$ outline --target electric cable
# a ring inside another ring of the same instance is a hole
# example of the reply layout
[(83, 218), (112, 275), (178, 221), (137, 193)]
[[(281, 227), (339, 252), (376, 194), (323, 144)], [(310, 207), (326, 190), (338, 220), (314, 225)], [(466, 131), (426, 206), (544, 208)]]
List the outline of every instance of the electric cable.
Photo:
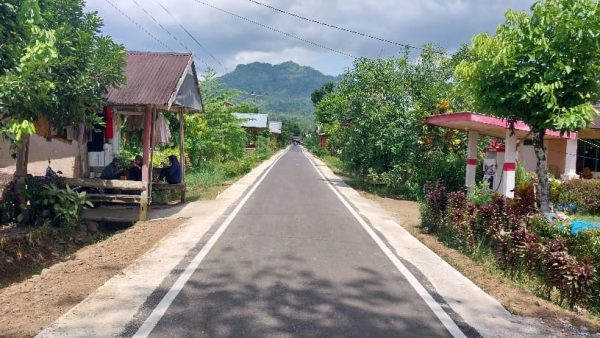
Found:
[(295, 35), (282, 31), (278, 29), (261, 23), (256, 21), (237, 14), (215, 6), (200, 0), (194, 0), (198, 3), (222, 12), (228, 14), (237, 18), (251, 23), (272, 31), (286, 36), (306, 43), (338, 54), (354, 59), (358, 58), (352, 54), (335, 49), (316, 42), (311, 41)]
[(104, 0), (122, 15), (144, 32), (168, 50), (173, 51), (174, 50), (170, 47), (164, 42), (151, 33), (140, 24), (123, 11), (111, 1), (109, 0)]
[[(190, 48), (181, 41), (172, 33), (164, 26), (150, 13), (136, 0), (132, 0), (136, 6), (137, 6), (149, 17), (164, 31), (174, 40), (185, 50), (192, 53), (192, 49)], [(212, 68), (204, 59), (199, 57), (200, 56), (195, 56), (208, 68)]]
[[(293, 13), (289, 12), (273, 6), (254, 0), (248, 0), (248, 1), (257, 5), (265, 7), (281, 13), (287, 15), (294, 17), (298, 19), (317, 24), (327, 27), (339, 30), (344, 32), (349, 33), (363, 37), (390, 44), (410, 49), (418, 50), (422, 51), (423, 48), (410, 45), (410, 44), (401, 43), (393, 41), (383, 38), (372, 35), (373, 34), (364, 33), (351, 29), (331, 24), (321, 21), (309, 18)], [(442, 55), (447, 55), (446, 53), (433, 51), (434, 53)]]
[(217, 63), (224, 69), (223, 65), (204, 45), (200, 43), (196, 37), (192, 35), (188, 29), (180, 23), (176, 16), (170, 11), (161, 3), (157, 0), (154, 1), (168, 14), (174, 19), (182, 30), (201, 48), (206, 51), (207, 54)]

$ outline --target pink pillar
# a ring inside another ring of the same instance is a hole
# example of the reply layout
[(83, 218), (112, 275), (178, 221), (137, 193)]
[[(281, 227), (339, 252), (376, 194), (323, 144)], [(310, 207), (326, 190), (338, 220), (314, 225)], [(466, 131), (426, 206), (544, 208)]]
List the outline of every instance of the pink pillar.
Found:
[(517, 139), (516, 135), (511, 130), (507, 129), (506, 131), (505, 148), (505, 154), (503, 168), (503, 176), (501, 184), (501, 191), (503, 195), (509, 198), (514, 198), (515, 178), (517, 151), (516, 147), (517, 145)]
[(146, 106), (145, 109), (144, 121), (144, 125), (142, 137), (143, 158), (142, 171), (142, 180), (145, 184), (150, 182), (149, 171), (149, 164), (152, 144), (151, 140), (152, 122), (152, 118), (153, 114), (151, 106)]
[(477, 153), (479, 133), (476, 131), (468, 131), (468, 153), (466, 163), (466, 169), (465, 186), (470, 189), (475, 183), (476, 170), (477, 164)]

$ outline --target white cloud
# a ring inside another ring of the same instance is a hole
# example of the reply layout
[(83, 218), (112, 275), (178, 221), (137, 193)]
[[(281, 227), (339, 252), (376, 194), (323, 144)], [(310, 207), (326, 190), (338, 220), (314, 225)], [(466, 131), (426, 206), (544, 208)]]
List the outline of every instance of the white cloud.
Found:
[[(527, 9), (535, 0), (380, 0), (376, 1), (360, 0), (292, 0), (286, 1), (258, 0), (294, 13), (395, 41), (419, 46), (429, 42), (435, 42), (453, 51), (461, 44), (469, 41), (472, 35), (482, 31), (492, 32), (503, 19), (504, 11), (509, 8)], [(230, 71), (236, 64), (257, 61), (275, 63), (290, 60), (331, 73), (338, 73), (351, 64), (351, 60), (298, 40), (284, 36), (203, 5), (194, 0), (136, 0), (187, 47), (219, 70), (217, 63), (206, 54), (211, 53)], [(208, 3), (310, 41), (357, 56), (374, 57), (398, 54), (400, 47), (364, 38), (293, 18), (244, 0), (201, 0)], [(104, 0), (88, 0), (88, 9), (98, 11), (105, 21), (105, 32), (131, 49), (164, 50), (162, 46), (114, 9)], [(110, 0), (151, 33), (166, 43), (171, 49), (180, 51), (185, 49), (151, 19), (131, 0)], [(202, 49), (182, 31), (178, 24), (182, 24), (203, 44)], [(162, 4), (176, 16), (175, 20), (162, 10), (158, 3)]]

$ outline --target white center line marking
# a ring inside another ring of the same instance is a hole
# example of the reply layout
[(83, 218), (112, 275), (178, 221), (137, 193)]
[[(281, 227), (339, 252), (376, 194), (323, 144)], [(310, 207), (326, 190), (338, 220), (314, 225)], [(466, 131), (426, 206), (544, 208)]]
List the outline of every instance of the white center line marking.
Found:
[(465, 335), (451, 318), (443, 309), (439, 303), (435, 301), (431, 295), (425, 288), (388, 247), (383, 241), (365, 221), (340, 194), (326, 177), (321, 172), (313, 161), (307, 155), (303, 150), (304, 157), (305, 155), (318, 174), (366, 231), (388, 258), (402, 274), (419, 295), (425, 302), (441, 322), (452, 335), (454, 337), (466, 337)]
[(288, 151), (286, 151), (275, 159), (268, 169), (263, 173), (261, 178), (259, 179), (225, 220), (196, 256), (192, 260), (167, 293), (138, 330), (133, 337), (138, 338), (143, 338), (148, 337), (159, 321), (164, 315), (176, 297), (181, 291), (194, 272), (233, 220), (241, 209), (278, 161)]

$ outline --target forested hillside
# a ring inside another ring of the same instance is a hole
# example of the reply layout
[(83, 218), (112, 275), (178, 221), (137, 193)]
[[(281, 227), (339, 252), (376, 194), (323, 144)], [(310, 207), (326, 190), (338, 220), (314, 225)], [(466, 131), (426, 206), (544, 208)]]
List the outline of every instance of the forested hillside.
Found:
[(298, 116), (310, 116), (313, 110), (313, 106), (309, 96), (313, 90), (320, 87), (328, 81), (336, 81), (336, 77), (325, 75), (310, 67), (299, 65), (291, 61), (276, 65), (256, 62), (244, 65), (238, 65), (234, 71), (221, 77), (222, 81), (226, 87), (238, 89), (242, 92), (242, 99), (255, 99), (258, 106), (266, 112), (275, 112)]

